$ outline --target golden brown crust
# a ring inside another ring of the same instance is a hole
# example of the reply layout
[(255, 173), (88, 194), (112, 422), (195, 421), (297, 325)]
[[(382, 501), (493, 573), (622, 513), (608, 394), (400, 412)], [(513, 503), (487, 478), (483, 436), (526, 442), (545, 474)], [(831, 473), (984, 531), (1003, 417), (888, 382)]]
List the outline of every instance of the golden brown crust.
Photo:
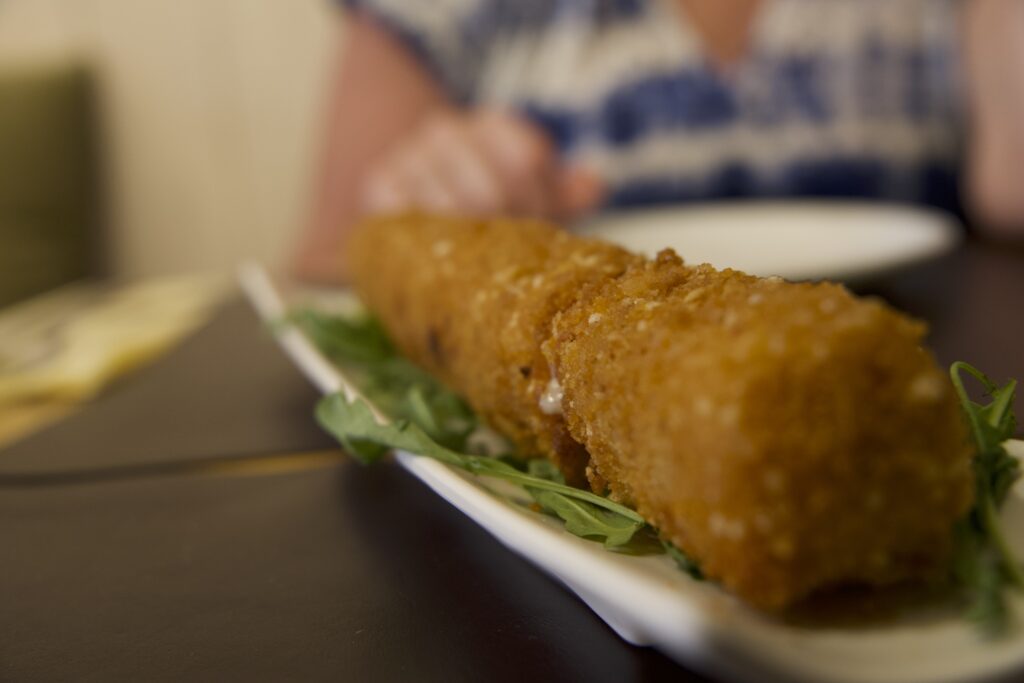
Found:
[(920, 344), (924, 327), (876, 301), (855, 299), (839, 285), (786, 283), (703, 266), (690, 269), (668, 251), (606, 285), (600, 293), (560, 314), (545, 350), (563, 386), (569, 431), (589, 449), (592, 468), (617, 498), (630, 503), (681, 548), (698, 558), (706, 573), (752, 603), (767, 608), (780, 608), (823, 586), (854, 579), (879, 584), (921, 575), (947, 558), (953, 521), (963, 514), (970, 501), (969, 457), (963, 428), (949, 383)]
[(550, 369), (540, 349), (556, 313), (568, 307), (593, 284), (618, 275), (642, 259), (601, 241), (580, 239), (544, 223), (527, 221), (487, 221), (407, 215), (370, 222), (354, 234), (349, 254), (355, 285), (363, 301), (378, 315), (404, 353), (462, 394), (487, 422), (510, 438), (523, 454), (543, 454), (551, 458), (574, 484), (583, 484), (587, 455), (569, 435), (561, 416), (542, 413), (538, 403), (550, 380)]
[[(475, 221), (407, 215), (364, 225), (352, 239), (351, 267), (360, 296), (380, 318), (404, 353), (464, 395), (483, 418), (511, 438), (524, 453), (546, 454), (577, 484), (587, 476), (594, 488), (633, 505), (669, 539), (698, 560), (706, 573), (752, 603), (765, 608), (781, 608), (824, 586), (853, 581), (879, 584), (927, 574), (948, 556), (952, 522), (970, 505), (971, 488), (965, 433), (949, 383), (920, 345), (924, 327), (876, 301), (856, 299), (838, 285), (786, 283), (703, 266), (689, 267), (669, 251), (652, 262), (602, 242), (581, 239), (536, 221)], [(546, 414), (538, 405), (554, 371), (563, 391), (562, 414)]]

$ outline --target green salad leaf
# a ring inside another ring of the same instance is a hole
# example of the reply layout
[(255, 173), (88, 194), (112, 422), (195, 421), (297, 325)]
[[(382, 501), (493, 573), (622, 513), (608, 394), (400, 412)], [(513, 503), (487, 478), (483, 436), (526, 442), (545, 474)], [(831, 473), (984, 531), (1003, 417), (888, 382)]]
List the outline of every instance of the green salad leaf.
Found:
[[(339, 392), (321, 399), (315, 413), (321, 426), (347, 447), (354, 445), (353, 454), (368, 463), (377, 461), (383, 449), (396, 449), (431, 458), (476, 475), (492, 477), (522, 486), (541, 507), (550, 511), (565, 521), (567, 530), (582, 537), (600, 539), (609, 547), (627, 543), (646, 522), (633, 510), (590, 492), (524, 472), (503, 461), (491, 457), (458, 453), (436, 442), (418, 425), (409, 420), (398, 420), (384, 424), (378, 423), (365, 401), (358, 399), (350, 402)], [(366, 450), (364, 444), (373, 444), (374, 448)]]
[(333, 316), (308, 309), (299, 309), (290, 313), (288, 321), (300, 328), (321, 352), (355, 379), (363, 396), (385, 414), (394, 418), (407, 420), (418, 426), (430, 438), (443, 446), (459, 451), (468, 449), (467, 439), (479, 426), (475, 414), (460, 397), (442, 386), (428, 374), (400, 355), (375, 319), (365, 315), (346, 317)]
[[(1003, 444), (1014, 436), (1016, 422), (1012, 409), (1016, 387), (1015, 379), (1000, 387), (983, 373), (967, 363), (958, 362), (951, 365), (950, 374), (968, 423), (976, 450), (972, 463), (975, 481), (974, 504), (966, 517), (955, 527), (954, 576), (967, 590), (970, 602), (967, 614), (988, 635), (996, 636), (1006, 631), (1009, 618), (1004, 589), (1008, 586), (1024, 589), (1024, 570), (1008, 544), (1000, 524), (998, 512), (1013, 484), (1020, 475), (1020, 462), (1008, 454)], [(991, 400), (985, 404), (975, 403), (969, 396), (963, 382), (963, 372), (973, 377), (980, 383)]]
[(301, 329), (321, 352), (334, 362), (379, 363), (396, 357), (397, 353), (383, 328), (377, 320), (367, 315), (342, 316), (326, 314), (311, 308), (298, 308), (288, 312), (287, 321)]
[(703, 580), (705, 577), (699, 565), (695, 562), (686, 554), (673, 544), (667, 541), (662, 541), (665, 551), (676, 563), (679, 568), (696, 580)]
[(481, 425), (463, 400), (399, 354), (379, 324), (370, 316), (336, 317), (308, 309), (293, 311), (287, 321), (299, 327), (328, 358), (345, 369), (356, 381), (362, 394), (393, 422), (380, 424), (364, 400), (349, 402), (341, 395), (326, 396), (317, 407), (317, 420), (354, 456), (365, 463), (375, 462), (391, 449), (400, 449), (431, 458), (474, 474), (502, 479), (522, 487), (539, 510), (562, 520), (568, 532), (587, 539), (598, 541), (619, 552), (643, 554), (662, 550), (639, 513), (591, 492), (567, 486), (556, 465), (543, 458), (520, 460), (508, 455), (497, 459), (470, 452), (470, 438)]
[(634, 535), (645, 523), (634, 518), (578, 498), (530, 486), (524, 486), (530, 495), (544, 510), (561, 518), (565, 523), (566, 530), (580, 537), (602, 540), (609, 547), (625, 545), (633, 539)]
[(563, 520), (568, 532), (618, 548), (625, 547), (646, 524), (638, 513), (601, 496), (567, 485), (555, 465), (540, 457), (518, 462), (512, 458), (495, 458), (469, 452), (471, 435), (479, 429), (478, 420), (465, 402), (397, 352), (378, 322), (369, 316), (337, 317), (304, 308), (290, 313), (287, 321), (299, 327), (331, 361), (346, 369), (356, 382), (363, 396), (393, 421), (380, 424), (364, 400), (347, 401), (340, 393), (323, 398), (316, 409), (317, 421), (355, 457), (365, 463), (374, 463), (390, 450), (397, 449), (425, 456), (474, 474), (501, 479), (523, 487), (540, 509)]

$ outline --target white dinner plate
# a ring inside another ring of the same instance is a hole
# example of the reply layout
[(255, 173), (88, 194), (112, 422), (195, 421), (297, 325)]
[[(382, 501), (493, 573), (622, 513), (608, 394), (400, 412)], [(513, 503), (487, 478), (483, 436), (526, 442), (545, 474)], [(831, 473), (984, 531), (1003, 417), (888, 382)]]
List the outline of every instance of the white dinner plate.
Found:
[(729, 267), (760, 276), (779, 276), (792, 280), (861, 280), (934, 257), (956, 246), (962, 232), (954, 218), (937, 211), (895, 204), (836, 201), (779, 201), (716, 203), (611, 212), (590, 219), (579, 226), (578, 233), (600, 237), (650, 256), (670, 246), (688, 263), (710, 263), (719, 268)]
[[(564, 583), (621, 637), (634, 645), (655, 647), (688, 667), (722, 679), (756, 682), (795, 681), (806, 683), (944, 683), (1006, 679), (1024, 669), (1024, 597), (1018, 592), (1010, 596), (1011, 609), (1019, 616), (1015, 629), (1003, 639), (985, 641), (957, 610), (935, 606), (906, 608), (884, 621), (869, 625), (833, 624), (806, 625), (774, 619), (752, 609), (709, 582), (694, 581), (664, 555), (640, 557), (617, 554), (566, 532), (557, 522), (493, 492), (510, 492), (503, 483), (470, 476), (433, 460), (402, 451), (396, 455), (400, 465), (514, 551)], [(262, 318), (272, 325), (285, 352), (315, 386), (325, 393), (341, 391), (351, 399), (359, 394), (349, 379), (325, 358), (297, 328), (282, 323), (286, 304), (280, 290), (260, 267), (247, 267), (240, 273), (244, 290)], [(1024, 552), (1024, 483), (1017, 482), (1002, 511), (1009, 542), (1019, 552)], [(317, 294), (316, 299), (288, 299), (289, 304), (312, 302), (332, 311), (352, 310), (356, 302), (346, 290)], [(1011, 453), (1024, 457), (1024, 442), (1010, 442)]]

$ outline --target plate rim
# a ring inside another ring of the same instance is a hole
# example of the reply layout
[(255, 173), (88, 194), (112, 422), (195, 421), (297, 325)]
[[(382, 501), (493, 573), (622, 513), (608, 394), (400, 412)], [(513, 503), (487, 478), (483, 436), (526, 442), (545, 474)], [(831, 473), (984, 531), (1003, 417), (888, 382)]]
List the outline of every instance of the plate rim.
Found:
[[(632, 585), (621, 561), (628, 558), (607, 552), (601, 546), (548, 526), (487, 492), (485, 487), (442, 463), (407, 452), (397, 452), (396, 462), (506, 546), (567, 586), (620, 637), (634, 645), (653, 646), (684, 665), (705, 673), (742, 681), (817, 681), (823, 683), (903, 683), (922, 680), (920, 675), (905, 671), (864, 677), (837, 670), (822, 670), (820, 661), (789, 657), (767, 649), (767, 641), (757, 642), (759, 629), (778, 627), (712, 584), (700, 584), (684, 598), (676, 589)], [(262, 319), (274, 325), (275, 336), (285, 353), (323, 394), (341, 391), (350, 401), (360, 394), (294, 325), (279, 324), (286, 312), (284, 302), (265, 269), (250, 263), (238, 271), (242, 289)], [(935, 683), (949, 683), (969, 674), (976, 680), (996, 680), (1024, 667), (1024, 646), (1015, 658), (989, 662), (987, 668), (970, 671), (940, 670), (926, 680)], [(607, 575), (630, 592), (629, 597), (604, 593), (595, 575)], [(706, 613), (729, 603), (739, 607), (734, 613), (726, 609), (718, 620)], [(704, 605), (702, 595), (709, 585), (715, 591)], [(649, 612), (636, 616), (639, 604), (652, 607)], [(1012, 643), (1024, 642), (1023, 625)], [(793, 643), (799, 644), (799, 631), (791, 628)], [(568, 553), (573, 561), (551, 559)], [(556, 552), (541, 552), (540, 548), (556, 548)], [(1024, 441), (1014, 447), (1024, 453)], [(378, 420), (387, 419), (375, 410)], [(530, 545), (540, 539), (540, 547)], [(815, 635), (830, 635), (824, 630)]]
[[(759, 198), (726, 201), (721, 200), (612, 209), (580, 220), (571, 229), (579, 235), (600, 237), (633, 249), (625, 241), (614, 238), (615, 233), (628, 233), (627, 223), (642, 224), (646, 222), (680, 220), (679, 231), (698, 230), (694, 223), (705, 216), (717, 221), (726, 216), (735, 221), (753, 217), (759, 212), (809, 214), (863, 213), (873, 219), (897, 216), (910, 217), (931, 233), (931, 240), (914, 250), (890, 253), (869, 264), (865, 261), (853, 261), (849, 266), (832, 268), (802, 267), (783, 268), (778, 272), (759, 272), (754, 274), (765, 276), (779, 275), (788, 279), (800, 281), (834, 280), (854, 284), (930, 261), (955, 249), (965, 238), (962, 222), (954, 215), (934, 207), (891, 201), (871, 201), (837, 198), (788, 199), (784, 198)], [(830, 229), (827, 216), (815, 230), (826, 231)], [(699, 263), (700, 259), (689, 259), (685, 253), (679, 253), (686, 262)], [(715, 263), (716, 268), (729, 267), (728, 264)]]

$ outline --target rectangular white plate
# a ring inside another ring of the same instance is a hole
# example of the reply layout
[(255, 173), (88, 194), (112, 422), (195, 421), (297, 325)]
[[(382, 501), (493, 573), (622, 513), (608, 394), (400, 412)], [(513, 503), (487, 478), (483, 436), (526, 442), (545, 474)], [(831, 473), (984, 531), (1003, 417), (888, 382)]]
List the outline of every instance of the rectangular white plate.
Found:
[[(817, 681), (823, 683), (888, 683), (974, 681), (1008, 678), (1024, 669), (1024, 597), (1018, 592), (1011, 595), (1011, 607), (1018, 619), (1009, 636), (988, 642), (959, 613), (943, 608), (912, 607), (883, 622), (870, 625), (804, 625), (776, 620), (749, 608), (713, 584), (690, 579), (666, 556), (637, 557), (617, 554), (565, 532), (558, 523), (492, 493), (501, 484), (472, 477), (429, 459), (400, 451), (397, 462), (509, 547), (564, 583), (625, 640), (637, 645), (654, 647), (687, 666), (718, 677), (747, 681)], [(350, 398), (358, 395), (354, 386), (296, 328), (279, 324), (286, 310), (283, 295), (261, 267), (248, 265), (239, 274), (244, 290), (263, 319), (274, 323), (280, 345), (303, 373), (324, 393), (342, 391)], [(1004, 521), (1013, 547), (1024, 553), (1024, 482), (1018, 482), (1004, 508)], [(314, 303), (335, 310), (352, 309), (356, 302), (346, 290), (319, 293)], [(1015, 457), (1024, 457), (1024, 442), (1015, 441), (1008, 444)]]

